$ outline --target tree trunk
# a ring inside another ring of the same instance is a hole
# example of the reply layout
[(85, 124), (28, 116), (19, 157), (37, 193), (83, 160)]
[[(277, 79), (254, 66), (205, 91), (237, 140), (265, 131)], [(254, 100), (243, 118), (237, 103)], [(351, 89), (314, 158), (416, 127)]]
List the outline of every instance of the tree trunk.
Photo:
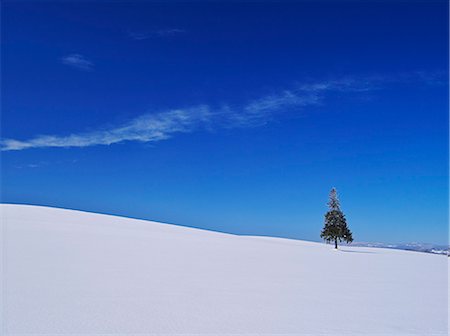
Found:
[(335, 249), (338, 249), (337, 239), (335, 239)]

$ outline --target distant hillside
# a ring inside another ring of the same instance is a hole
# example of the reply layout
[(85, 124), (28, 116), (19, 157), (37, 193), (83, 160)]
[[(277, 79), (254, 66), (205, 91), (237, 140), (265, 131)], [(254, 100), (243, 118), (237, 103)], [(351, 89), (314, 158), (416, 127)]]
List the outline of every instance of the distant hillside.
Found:
[(449, 250), (449, 246), (433, 244), (425, 243), (415, 243), (397, 244), (393, 244), (374, 242), (353, 242), (352, 244), (347, 246), (365, 247), (386, 248), (398, 249), (412, 251), (431, 253), (438, 254), (443, 254), (447, 255)]

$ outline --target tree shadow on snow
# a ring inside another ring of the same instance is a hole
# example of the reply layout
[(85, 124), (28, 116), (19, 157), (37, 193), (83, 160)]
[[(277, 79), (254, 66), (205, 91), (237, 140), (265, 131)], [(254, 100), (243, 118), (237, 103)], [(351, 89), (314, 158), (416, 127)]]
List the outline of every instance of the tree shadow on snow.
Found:
[(345, 250), (341, 250), (343, 249), (339, 250), (342, 252), (355, 253), (372, 254), (374, 254), (377, 252), (367, 251), (359, 251)]

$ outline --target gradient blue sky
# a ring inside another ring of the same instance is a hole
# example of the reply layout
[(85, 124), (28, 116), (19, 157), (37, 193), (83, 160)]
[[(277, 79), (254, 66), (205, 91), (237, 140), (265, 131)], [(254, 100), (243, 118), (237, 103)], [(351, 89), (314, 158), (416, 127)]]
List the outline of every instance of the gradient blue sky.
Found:
[(447, 4), (443, 1), (405, 2), (383, 2), (207, 3), (21, 2), (2, 2), (2, 202), (39, 204), (130, 216), (235, 233), (269, 235), (318, 240), (330, 187), (338, 188), (342, 205), (356, 241), (447, 243), (448, 94), (448, 62)]

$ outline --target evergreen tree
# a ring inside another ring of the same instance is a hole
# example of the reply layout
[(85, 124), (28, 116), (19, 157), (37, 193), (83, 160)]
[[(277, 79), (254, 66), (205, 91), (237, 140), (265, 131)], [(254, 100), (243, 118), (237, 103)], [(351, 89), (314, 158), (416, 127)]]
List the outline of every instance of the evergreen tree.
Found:
[(336, 189), (332, 188), (330, 195), (330, 199), (328, 203), (329, 211), (325, 215), (325, 221), (324, 228), (322, 229), (320, 237), (328, 243), (334, 241), (336, 250), (338, 247), (338, 242), (345, 241), (351, 243), (353, 240), (352, 234), (347, 225), (346, 220), (344, 213), (340, 209), (340, 203), (338, 198)]

